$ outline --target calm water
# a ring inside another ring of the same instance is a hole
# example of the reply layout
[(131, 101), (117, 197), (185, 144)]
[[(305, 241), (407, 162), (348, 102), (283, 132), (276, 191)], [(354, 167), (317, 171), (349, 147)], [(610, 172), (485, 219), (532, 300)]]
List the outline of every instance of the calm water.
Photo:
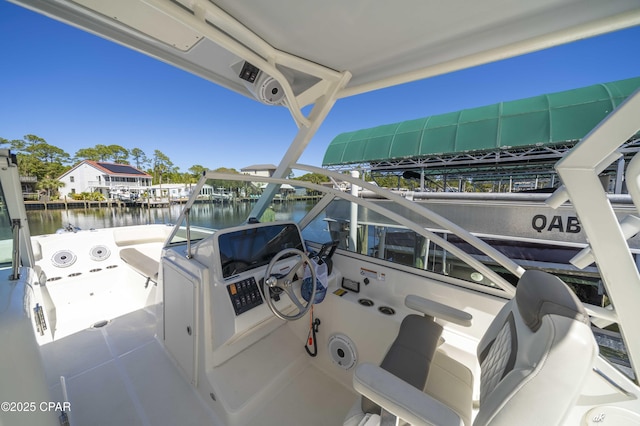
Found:
[[(77, 209), (38, 211), (26, 211), (30, 229), (32, 235), (50, 234), (67, 225), (71, 224), (84, 230), (143, 224), (172, 224), (176, 222), (184, 205), (173, 205), (169, 207), (148, 209), (136, 207), (110, 208)], [(240, 224), (245, 221), (254, 204), (249, 202), (232, 204), (197, 204), (193, 206), (191, 217), (191, 224), (210, 228), (223, 228)], [(290, 220), (297, 221), (305, 215), (314, 205), (314, 201), (298, 201), (294, 202), (285, 202), (273, 205), (276, 215), (276, 220)]]

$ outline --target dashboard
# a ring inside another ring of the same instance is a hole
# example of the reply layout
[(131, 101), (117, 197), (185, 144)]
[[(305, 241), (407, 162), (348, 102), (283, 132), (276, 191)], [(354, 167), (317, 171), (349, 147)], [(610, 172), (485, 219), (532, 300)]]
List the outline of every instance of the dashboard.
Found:
[(282, 223), (256, 227), (233, 230), (229, 232), (221, 231), (217, 234), (217, 241), (220, 257), (222, 275), (224, 279), (255, 268), (268, 264), (274, 256), (282, 250), (289, 248), (295, 248), (304, 252), (304, 247), (300, 233), (297, 226), (291, 223)]
[[(266, 265), (281, 251), (288, 248), (295, 248), (304, 252), (304, 245), (298, 227), (292, 223), (271, 223), (267, 224), (257, 224), (250, 227), (234, 228), (216, 233), (216, 242), (219, 254), (220, 270), (236, 317), (264, 303), (263, 295), (261, 290), (264, 271), (253, 271)], [(270, 293), (270, 297), (278, 300), (280, 295)]]

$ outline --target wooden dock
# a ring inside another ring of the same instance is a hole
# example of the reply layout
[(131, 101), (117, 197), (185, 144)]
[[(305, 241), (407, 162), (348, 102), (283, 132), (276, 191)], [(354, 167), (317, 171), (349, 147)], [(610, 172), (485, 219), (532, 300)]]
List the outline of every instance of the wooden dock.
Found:
[[(113, 207), (117, 208), (128, 207), (155, 208), (168, 207), (172, 204), (183, 204), (187, 202), (187, 198), (173, 199), (162, 198), (162, 199), (141, 200), (137, 201), (107, 200), (102, 201), (74, 200), (69, 199), (46, 201), (25, 201), (25, 206), (26, 210), (57, 210), (80, 209), (87, 209), (109, 207)], [(292, 201), (303, 201), (308, 200), (313, 201), (317, 201), (322, 197), (318, 196), (289, 196), (285, 197), (277, 197), (273, 199), (272, 203), (282, 203)], [(234, 203), (255, 202), (258, 198), (240, 197), (234, 197), (234, 198), (222, 200), (197, 200), (198, 203)]]
[(26, 210), (58, 210), (102, 208), (107, 207), (111, 208), (134, 207), (150, 208), (167, 207), (173, 203), (167, 199), (158, 199), (141, 202), (114, 200), (97, 201), (79, 200), (65, 200), (43, 201), (25, 201), (25, 206)]
[(107, 207), (120, 207), (124, 205), (123, 201), (113, 200), (99, 201), (77, 200), (56, 200), (52, 201), (25, 201), (25, 206), (26, 210), (56, 210), (79, 209), (83, 209)]

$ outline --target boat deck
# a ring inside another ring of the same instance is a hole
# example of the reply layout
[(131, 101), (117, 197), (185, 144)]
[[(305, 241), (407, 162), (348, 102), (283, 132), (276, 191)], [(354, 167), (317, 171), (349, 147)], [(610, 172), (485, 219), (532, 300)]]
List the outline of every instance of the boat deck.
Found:
[[(89, 328), (42, 346), (41, 351), (45, 366), (46, 378), (54, 400), (64, 402), (60, 376), (64, 376), (71, 410), (68, 414), (71, 424), (111, 425), (115, 424), (138, 425), (222, 425), (223, 423), (180, 372), (155, 336), (156, 326), (155, 317), (151, 309), (141, 309), (113, 319), (101, 328)], [(342, 424), (345, 415), (355, 399), (355, 393), (321, 372), (308, 361), (288, 382), (278, 388), (268, 403), (259, 410), (259, 414), (249, 421), (248, 425), (275, 425), (300, 424), (321, 426)]]
[(69, 414), (70, 424), (89, 425), (151, 425), (174, 424), (189, 425), (222, 424), (199, 398), (195, 390), (181, 375), (155, 337), (155, 317), (150, 311), (142, 309), (114, 319), (102, 328), (89, 328), (41, 347), (47, 378), (54, 400), (63, 400), (60, 377), (64, 375), (71, 409)]

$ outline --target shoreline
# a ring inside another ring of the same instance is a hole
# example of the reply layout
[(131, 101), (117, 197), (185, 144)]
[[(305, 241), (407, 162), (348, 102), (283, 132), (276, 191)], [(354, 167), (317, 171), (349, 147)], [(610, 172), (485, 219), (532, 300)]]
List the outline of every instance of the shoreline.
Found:
[[(117, 200), (92, 201), (88, 200), (72, 200), (34, 201), (25, 201), (25, 207), (27, 211), (41, 210), (45, 211), (50, 210), (89, 209), (94, 208), (113, 207), (117, 208), (130, 207), (151, 208), (166, 207), (176, 204), (185, 204), (188, 198), (172, 199), (168, 199), (164, 198), (140, 202)], [(254, 198), (242, 197), (233, 199), (219, 200), (197, 200), (196, 203), (227, 204), (252, 202), (258, 200)], [(274, 198), (273, 203), (280, 203), (292, 201), (304, 201), (311, 200), (315, 201), (319, 200), (322, 196), (308, 196), (289, 196), (285, 198)]]

